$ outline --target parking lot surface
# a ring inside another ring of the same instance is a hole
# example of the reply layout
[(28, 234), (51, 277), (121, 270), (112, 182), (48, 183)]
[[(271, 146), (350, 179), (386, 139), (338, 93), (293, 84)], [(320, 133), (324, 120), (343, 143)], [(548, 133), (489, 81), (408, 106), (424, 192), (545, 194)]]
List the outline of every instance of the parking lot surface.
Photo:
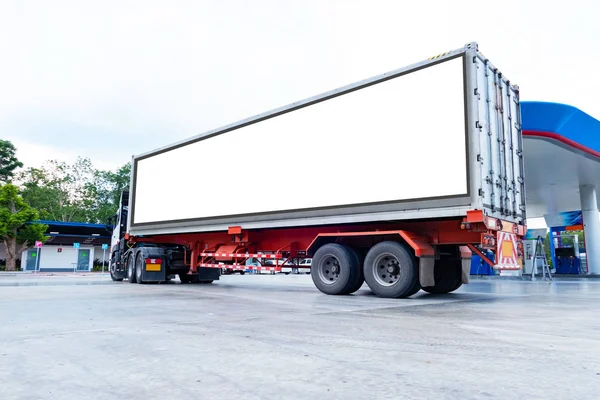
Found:
[(600, 280), (539, 282), (485, 280), (466, 285), (452, 295), (434, 296), (421, 292), (411, 299), (397, 300), (376, 298), (365, 286), (353, 296), (326, 296), (315, 290), (309, 275), (227, 276), (211, 285), (179, 284), (143, 285), (112, 282), (108, 276), (58, 276), (0, 275), (0, 399), (372, 399), (599, 399), (600, 387)]

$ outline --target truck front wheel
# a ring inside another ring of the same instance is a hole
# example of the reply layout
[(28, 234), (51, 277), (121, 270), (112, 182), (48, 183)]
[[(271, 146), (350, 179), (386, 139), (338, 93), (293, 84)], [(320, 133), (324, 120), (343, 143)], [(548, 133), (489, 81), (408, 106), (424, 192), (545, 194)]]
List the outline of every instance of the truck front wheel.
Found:
[(123, 281), (124, 277), (122, 275), (122, 271), (121, 273), (117, 273), (116, 266), (117, 268), (116, 261), (116, 257), (114, 253), (111, 258), (109, 266), (109, 270), (110, 276), (113, 281), (119, 281), (117, 282)]
[(110, 276), (112, 280), (118, 282), (123, 281), (124, 278), (123, 277), (116, 274), (115, 267), (114, 265), (111, 265), (110, 270)]
[(335, 243), (331, 243), (323, 246), (317, 250), (313, 258), (313, 262), (311, 270), (311, 277), (316, 287), (323, 293), (331, 295), (339, 295), (348, 294), (352, 291), (356, 291), (358, 283), (361, 279), (359, 260), (350, 248)]
[(371, 248), (366, 257), (364, 264), (364, 272), (365, 280), (372, 291), (380, 297), (391, 298), (396, 298), (407, 297), (414, 294), (418, 291), (418, 266), (415, 258), (404, 244), (395, 242), (387, 241), (379, 243)]

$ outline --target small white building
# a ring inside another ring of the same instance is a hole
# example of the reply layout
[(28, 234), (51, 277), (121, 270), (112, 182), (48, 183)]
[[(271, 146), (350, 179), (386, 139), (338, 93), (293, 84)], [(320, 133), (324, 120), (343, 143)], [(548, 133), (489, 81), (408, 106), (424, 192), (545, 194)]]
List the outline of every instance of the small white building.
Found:
[[(105, 256), (106, 265), (108, 265), (109, 256), (109, 250), (103, 251), (103, 244), (108, 250), (111, 234), (104, 224), (96, 224), (50, 221), (39, 221), (49, 226), (46, 234), (48, 238), (41, 248), (31, 248), (23, 252), (21, 256), (21, 270), (26, 271), (55, 272), (82, 271), (91, 271), (94, 265), (102, 262)], [(1, 248), (0, 255), (5, 253), (5, 249)]]

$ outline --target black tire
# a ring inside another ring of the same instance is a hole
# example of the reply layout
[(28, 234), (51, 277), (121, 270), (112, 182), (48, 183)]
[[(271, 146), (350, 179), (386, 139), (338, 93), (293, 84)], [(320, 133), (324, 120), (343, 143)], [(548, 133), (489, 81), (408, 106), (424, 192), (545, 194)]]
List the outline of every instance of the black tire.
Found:
[(358, 266), (358, 275), (353, 285), (349, 286), (346, 294), (350, 294), (354, 293), (360, 289), (365, 282), (364, 278), (363, 265), (364, 259), (358, 251), (352, 248), (348, 247), (348, 249), (352, 254), (355, 258), (356, 262)]
[(188, 283), (192, 282), (192, 275), (188, 275), (187, 273), (185, 274), (178, 274), (179, 278), (181, 282), (182, 283)]
[(245, 275), (246, 272), (244, 271), (240, 271), (240, 275)]
[(202, 284), (212, 284), (214, 280), (200, 280), (199, 283)]
[(137, 256), (136, 258), (135, 267), (135, 277), (136, 281), (139, 285), (144, 283), (143, 276), (143, 268), (144, 268), (142, 255), (140, 251)]
[(462, 267), (460, 259), (441, 259), (435, 261), (434, 268), (434, 272), (435, 286), (423, 287), (423, 290), (431, 294), (445, 294), (453, 292), (462, 286)]
[(109, 270), (110, 276), (113, 281), (118, 282), (123, 281), (124, 277), (120, 276), (116, 271), (116, 258), (114, 254), (111, 258), (109, 266)]
[(418, 266), (415, 257), (406, 245), (400, 243), (389, 241), (379, 243), (371, 248), (367, 254), (364, 264), (364, 274), (365, 280), (372, 291), (380, 297), (389, 298), (398, 298), (407, 297), (415, 293), (416, 285), (418, 282)]
[(421, 286), (418, 278), (413, 288), (407, 293), (406, 297), (410, 297), (414, 295), (420, 291), (421, 290)]
[(133, 254), (130, 254), (127, 259), (127, 278), (130, 284), (131, 283), (136, 283), (135, 268), (135, 262)]
[(360, 278), (360, 266), (358, 263), (358, 259), (350, 249), (344, 246), (335, 243), (331, 243), (323, 246), (317, 250), (313, 258), (313, 262), (311, 270), (311, 276), (315, 285), (321, 292), (331, 295), (342, 295), (346, 294), (357, 285), (357, 282)]
[(112, 280), (116, 282), (120, 282), (123, 281), (124, 278), (115, 276), (112, 270), (110, 270), (110, 276)]
[(288, 275), (291, 273), (289, 272), (284, 272), (284, 275)]

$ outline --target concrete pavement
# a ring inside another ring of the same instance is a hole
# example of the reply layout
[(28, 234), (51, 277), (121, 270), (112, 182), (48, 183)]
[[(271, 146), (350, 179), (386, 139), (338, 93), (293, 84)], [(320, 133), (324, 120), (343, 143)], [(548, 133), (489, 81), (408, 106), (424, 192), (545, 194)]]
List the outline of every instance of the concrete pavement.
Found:
[(160, 285), (113, 283), (108, 276), (0, 276), (0, 399), (302, 399), (353, 399), (372, 398), (413, 399), (597, 399), (600, 392), (600, 280), (567, 282), (477, 281), (450, 295), (432, 296), (421, 292), (412, 299), (398, 300), (375, 298), (365, 285), (356, 295), (343, 297), (325, 296), (313, 287), (309, 275), (229, 275), (211, 285), (182, 285), (178, 282)]

